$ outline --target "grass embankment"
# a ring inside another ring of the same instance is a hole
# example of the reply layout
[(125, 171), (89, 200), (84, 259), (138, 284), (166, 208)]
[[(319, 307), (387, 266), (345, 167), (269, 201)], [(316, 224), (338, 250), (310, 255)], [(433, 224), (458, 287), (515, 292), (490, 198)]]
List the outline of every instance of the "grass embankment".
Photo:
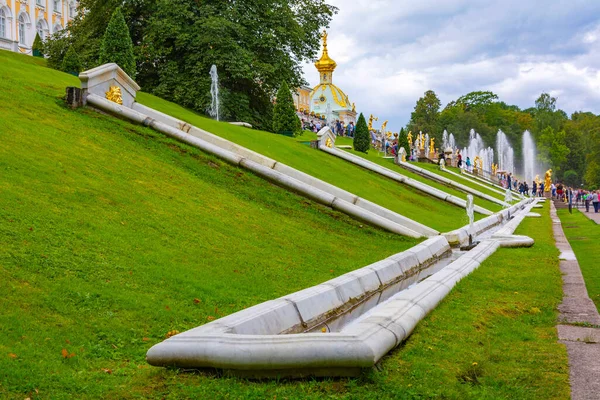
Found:
[[(466, 175), (465, 177), (453, 175), (440, 170), (437, 165), (425, 163), (415, 163), (416, 166), (426, 169), (432, 172), (455, 181), (471, 188), (498, 199), (504, 201), (505, 197), (504, 195), (494, 191), (493, 189), (503, 191), (499, 188), (496, 188), (485, 182), (480, 181), (473, 177)], [(456, 168), (450, 167), (453, 172), (460, 174), (460, 169)], [(473, 181), (480, 183), (481, 184), (474, 183)], [(516, 199), (512, 202), (515, 203)]]
[[(368, 373), (360, 379), (255, 382), (232, 378), (219, 378), (211, 375), (170, 371), (164, 373), (160, 382), (153, 381), (154, 396), (202, 398), (311, 399), (335, 398), (356, 399), (421, 399), (426, 398), (469, 399), (566, 399), (570, 395), (568, 362), (565, 347), (557, 342), (556, 328), (557, 306), (562, 298), (561, 278), (558, 266), (558, 252), (554, 244), (547, 204), (542, 218), (525, 220), (516, 233), (532, 236), (536, 241), (535, 247), (524, 249), (500, 249), (470, 276), (458, 284), (448, 297), (419, 325), (407, 341), (383, 360), (380, 371)], [(144, 382), (136, 382), (141, 388)], [(133, 392), (140, 390), (134, 385)]]
[[(584, 277), (589, 296), (600, 311), (600, 226), (585, 216), (581, 211), (575, 210), (570, 214), (567, 209), (557, 209), (558, 216), (561, 220), (564, 232), (577, 258), (581, 270)], [(590, 206), (591, 212), (593, 212), (593, 207)]]
[(3, 78), (0, 120), (0, 310), (0, 398), (106, 398), (163, 397), (161, 388), (173, 372), (149, 367), (144, 360), (147, 348), (163, 339), (169, 330), (183, 331), (244, 308), (314, 285), (411, 247), (418, 242), (377, 230), (287, 191), (256, 176), (150, 130), (86, 109), (68, 110), (61, 99), (66, 86), (79, 84), (75, 77), (45, 68), (37, 59), (0, 50), (0, 74)]
[(461, 227), (469, 223), (465, 212), (462, 208), (424, 194), (420, 191), (406, 186), (333, 156), (310, 148), (308, 143), (315, 135), (308, 132), (306, 138), (301, 137), (294, 139), (261, 131), (249, 129), (205, 118), (174, 104), (141, 92), (138, 96), (138, 102), (180, 119), (264, 155), (330, 183), (439, 231), (447, 232)]
[(170, 329), (183, 330), (256, 303), (330, 278), (413, 244), (367, 227), (359, 228), (354, 221), (273, 186), (256, 177), (150, 131), (86, 110), (65, 110), (60, 99), (65, 85), (77, 85), (75, 78), (36, 66), (36, 59), (0, 52), (0, 69), (6, 90), (0, 92), (0, 104), (14, 104), (14, 108), (2, 110), (0, 129), (0, 242), (4, 248), (0, 256), (0, 398), (211, 398), (252, 399), (273, 398), (368, 398), (372, 399), (423, 398), (568, 398), (568, 373), (565, 349), (556, 342), (555, 308), (561, 297), (560, 278), (547, 208), (542, 219), (528, 219), (517, 232), (537, 239), (534, 248), (500, 250), (471, 276), (460, 283), (445, 301), (419, 325), (409, 340), (382, 361), (382, 370), (357, 379), (256, 382), (150, 367), (143, 361), (146, 350)]
[[(407, 177), (426, 184), (432, 187), (459, 198), (466, 199), (467, 193), (458, 190), (451, 186), (447, 186), (436, 181), (426, 178), (411, 171), (403, 168), (395, 164), (393, 159), (387, 158), (383, 158), (380, 153), (373, 150), (366, 154), (361, 152), (354, 151), (353, 149), (343, 149), (350, 153), (364, 158), (401, 174)], [(493, 212), (499, 212), (502, 208), (500, 205), (482, 198), (475, 197), (475, 204), (476, 204)], [(352, 145), (352, 140), (348, 138), (338, 138), (335, 143), (342, 145)]]

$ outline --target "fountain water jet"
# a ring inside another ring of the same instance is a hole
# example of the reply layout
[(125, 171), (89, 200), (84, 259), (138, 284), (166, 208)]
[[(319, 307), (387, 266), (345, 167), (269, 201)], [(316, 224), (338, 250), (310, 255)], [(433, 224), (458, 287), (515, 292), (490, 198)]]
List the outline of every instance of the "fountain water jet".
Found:
[(216, 65), (212, 65), (210, 71), (211, 81), (212, 79), (211, 86), (211, 98), (212, 96), (211, 104), (208, 110), (208, 114), (213, 118), (214, 118), (218, 121), (220, 120), (219, 109), (220, 102), (219, 97), (218, 74)]
[(530, 183), (534, 180), (536, 173), (540, 169), (538, 165), (536, 165), (536, 160), (537, 156), (535, 143), (531, 134), (527, 129), (523, 135), (523, 169), (524, 167), (523, 175), (525, 180)]
[(507, 137), (505, 133), (499, 130), (497, 136), (496, 142), (496, 146), (498, 165), (499, 169), (505, 171), (509, 172), (514, 173), (514, 150), (510, 144)]

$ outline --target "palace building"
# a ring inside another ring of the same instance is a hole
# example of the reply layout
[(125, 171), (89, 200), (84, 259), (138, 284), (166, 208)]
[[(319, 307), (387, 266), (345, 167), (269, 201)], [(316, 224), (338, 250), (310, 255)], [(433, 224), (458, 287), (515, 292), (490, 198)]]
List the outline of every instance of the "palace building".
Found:
[(37, 32), (44, 41), (50, 35), (66, 28), (68, 22), (76, 16), (78, 3), (74, 0), (0, 0), (0, 49), (8, 50), (25, 54), (32, 54), (32, 46)]
[(331, 114), (331, 120), (340, 120), (346, 125), (351, 122), (356, 123), (356, 114), (354, 104), (350, 102), (349, 98), (340, 88), (333, 84), (333, 73), (337, 66), (336, 62), (329, 57), (327, 46), (327, 33), (323, 32), (323, 52), (321, 58), (314, 64), (320, 75), (320, 83), (309, 93), (310, 105), (310, 112), (316, 114), (327, 116), (328, 109)]

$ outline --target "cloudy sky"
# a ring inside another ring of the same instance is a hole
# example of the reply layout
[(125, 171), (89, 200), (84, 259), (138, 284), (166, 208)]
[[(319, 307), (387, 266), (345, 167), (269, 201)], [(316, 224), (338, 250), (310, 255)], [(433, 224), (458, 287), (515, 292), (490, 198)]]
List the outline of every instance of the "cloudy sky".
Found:
[[(334, 83), (341, 87), (357, 105), (357, 111), (378, 116), (381, 121), (387, 119), (391, 130), (397, 131), (408, 122), (416, 101), (428, 89), (434, 90), (442, 101), (442, 106), (464, 94), (477, 90), (490, 90), (498, 94), (501, 100), (525, 108), (532, 106), (540, 93), (547, 92), (558, 98), (558, 106), (569, 114), (580, 109), (600, 114), (600, 0), (328, 0), (340, 9), (329, 27), (328, 52), (338, 65), (333, 77)], [(318, 84), (319, 76), (311, 63), (303, 68), (311, 86)]]

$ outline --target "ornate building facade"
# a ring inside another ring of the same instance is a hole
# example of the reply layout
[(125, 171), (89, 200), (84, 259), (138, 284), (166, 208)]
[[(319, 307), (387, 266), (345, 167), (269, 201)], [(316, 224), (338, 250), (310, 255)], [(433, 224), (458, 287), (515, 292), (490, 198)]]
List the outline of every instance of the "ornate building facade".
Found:
[(0, 48), (25, 54), (32, 54), (32, 46), (37, 32), (43, 40), (56, 32), (65, 29), (68, 22), (74, 18), (77, 12), (78, 1), (74, 0), (0, 0)]
[(351, 122), (356, 123), (356, 113), (354, 104), (350, 102), (349, 98), (340, 88), (333, 84), (333, 73), (337, 66), (336, 62), (329, 57), (327, 46), (327, 33), (323, 32), (323, 52), (321, 58), (314, 64), (320, 75), (320, 83), (312, 89), (309, 95), (310, 99), (310, 112), (316, 114), (327, 117), (328, 111), (330, 114), (330, 119), (334, 121), (338, 120), (342, 121), (346, 125)]

